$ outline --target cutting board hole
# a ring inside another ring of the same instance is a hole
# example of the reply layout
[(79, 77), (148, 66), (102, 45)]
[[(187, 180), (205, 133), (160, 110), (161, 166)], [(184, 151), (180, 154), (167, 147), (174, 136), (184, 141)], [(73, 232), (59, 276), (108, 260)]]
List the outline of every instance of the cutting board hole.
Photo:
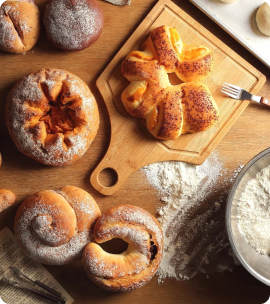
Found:
[(118, 179), (118, 175), (116, 171), (114, 169), (110, 168), (104, 168), (99, 174), (98, 178), (101, 185), (105, 187), (111, 187), (115, 185), (117, 183)]

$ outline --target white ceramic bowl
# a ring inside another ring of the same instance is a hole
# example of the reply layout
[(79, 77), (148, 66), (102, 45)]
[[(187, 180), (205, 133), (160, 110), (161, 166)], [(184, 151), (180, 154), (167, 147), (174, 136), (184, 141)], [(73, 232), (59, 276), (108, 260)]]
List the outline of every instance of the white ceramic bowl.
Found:
[(261, 170), (270, 165), (270, 147), (253, 158), (242, 170), (235, 181), (230, 192), (227, 203), (226, 216), (226, 221), (228, 234), (231, 245), (234, 252), (241, 263), (254, 277), (269, 286), (270, 286), (270, 256), (266, 255), (262, 255), (249, 245), (240, 232), (238, 226), (238, 220), (237, 213), (239, 200), (248, 182), (252, 179), (254, 179)]

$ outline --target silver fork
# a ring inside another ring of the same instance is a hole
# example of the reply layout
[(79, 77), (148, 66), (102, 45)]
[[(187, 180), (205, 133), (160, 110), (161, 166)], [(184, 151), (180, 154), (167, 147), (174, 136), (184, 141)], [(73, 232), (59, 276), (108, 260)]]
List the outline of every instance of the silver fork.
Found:
[(224, 82), (222, 86), (221, 92), (235, 99), (242, 100), (251, 100), (264, 105), (270, 107), (270, 101), (263, 97), (258, 96), (250, 94), (250, 93), (240, 87), (226, 83)]

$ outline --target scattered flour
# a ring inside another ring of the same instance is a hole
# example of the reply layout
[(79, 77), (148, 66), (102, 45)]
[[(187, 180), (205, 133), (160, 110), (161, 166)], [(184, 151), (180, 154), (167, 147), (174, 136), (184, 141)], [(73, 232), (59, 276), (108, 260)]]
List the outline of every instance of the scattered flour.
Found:
[(234, 259), (227, 236), (225, 225), (225, 204), (229, 188), (235, 178), (243, 166), (239, 166), (233, 173), (224, 168), (218, 157), (217, 153), (213, 153), (202, 165), (196, 166), (180, 162), (164, 162), (152, 164), (142, 169), (146, 175), (149, 182), (153, 187), (159, 191), (159, 196), (161, 200), (165, 205), (158, 209), (159, 219), (163, 230), (164, 238), (164, 249), (163, 258), (157, 273), (160, 283), (166, 278), (174, 278), (178, 280), (192, 279), (199, 271), (207, 275), (215, 271), (231, 270), (237, 261)]
[(246, 240), (255, 250), (264, 255), (270, 254), (270, 186), (270, 165), (259, 172), (256, 176), (256, 178), (249, 181), (242, 195), (239, 203), (238, 212), (239, 219), (238, 222), (239, 230), (244, 236)]

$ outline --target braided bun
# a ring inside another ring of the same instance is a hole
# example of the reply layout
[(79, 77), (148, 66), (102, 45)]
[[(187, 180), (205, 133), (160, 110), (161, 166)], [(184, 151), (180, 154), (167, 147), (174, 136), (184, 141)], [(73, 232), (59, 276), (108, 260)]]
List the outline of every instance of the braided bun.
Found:
[[(122, 74), (131, 82), (127, 88), (123, 91), (121, 98), (126, 109), (132, 116), (145, 119), (145, 123), (150, 133), (157, 138), (164, 140), (173, 140), (186, 133), (194, 133), (204, 131), (210, 128), (218, 121), (219, 113), (218, 108), (208, 88), (204, 85), (197, 82), (205, 77), (211, 72), (213, 65), (213, 57), (210, 49), (204, 46), (187, 45), (183, 44), (179, 34), (175, 28), (171, 28), (167, 26), (162, 26), (151, 31), (148, 39), (141, 47), (141, 51), (132, 51), (125, 59), (122, 64)], [(171, 85), (167, 73), (175, 72), (179, 79), (187, 83), (176, 86)]]

